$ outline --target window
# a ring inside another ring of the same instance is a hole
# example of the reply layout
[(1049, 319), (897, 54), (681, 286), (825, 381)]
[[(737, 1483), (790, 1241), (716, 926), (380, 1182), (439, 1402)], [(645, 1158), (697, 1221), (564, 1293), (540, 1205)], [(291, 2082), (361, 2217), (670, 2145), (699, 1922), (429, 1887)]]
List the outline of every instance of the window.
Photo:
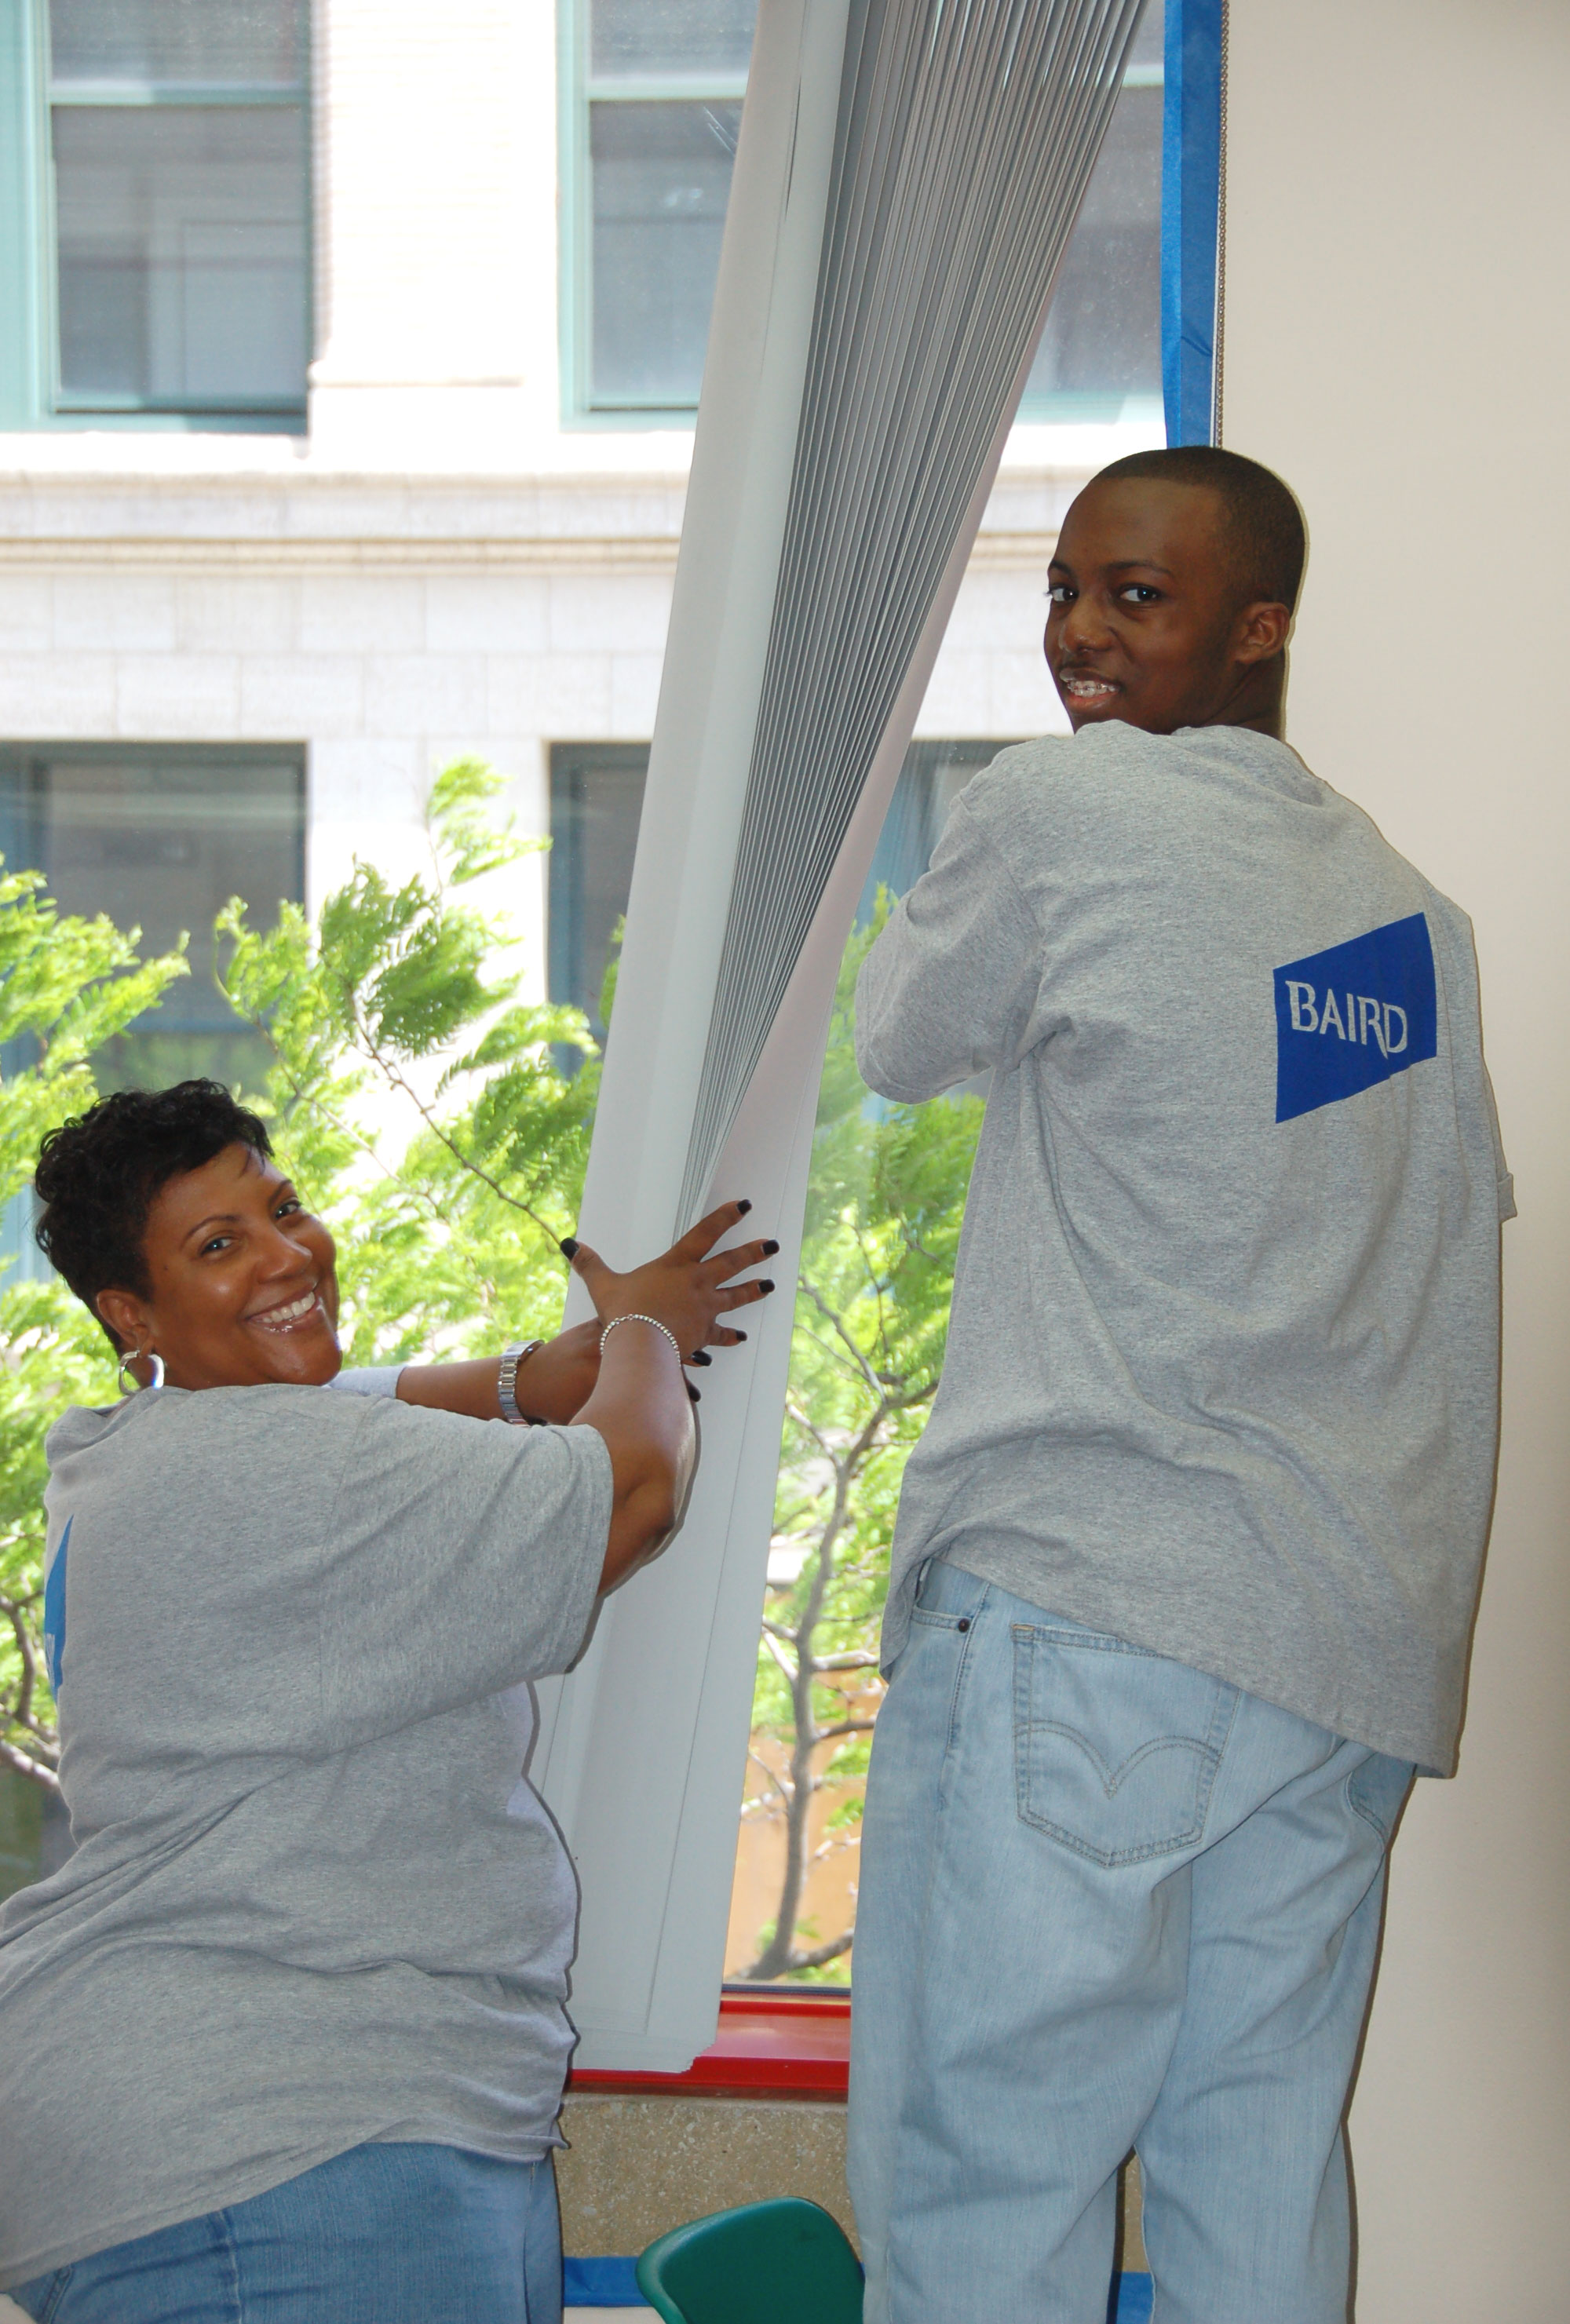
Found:
[[(549, 872), (548, 973), (550, 999), (584, 1010), (597, 1042), (605, 1038), (601, 999), (614, 940), (629, 896), (649, 756), (648, 743), (563, 742), (550, 749), (550, 824), (552, 842)], [(558, 1052), (564, 1070), (576, 1070), (580, 1053), (564, 1047)]]
[[(563, 326), (567, 410), (577, 418), (685, 421), (696, 411), (757, 0), (576, 0), (563, 23), (568, 81)], [(1162, 0), (1148, 0), (1117, 106), (1064, 261), (1038, 356), (1020, 407), (1022, 420), (1068, 423), (1159, 418), (1161, 395), (1161, 268)]]
[[(40, 870), (61, 912), (89, 918), (104, 912), (124, 928), (141, 927), (144, 956), (165, 951), (186, 931), (190, 974), (170, 987), (162, 1003), (93, 1060), (99, 1088), (163, 1084), (201, 1074), (243, 1088), (259, 1086), (267, 1063), (263, 1039), (237, 1024), (215, 986), (212, 925), (218, 909), (237, 893), (260, 924), (270, 924), (282, 901), (303, 899), (304, 752), (280, 749), (217, 750), (174, 746), (22, 746), (0, 748), (0, 851), (9, 867)], [(0, 1213), (0, 1262), (12, 1261), (11, 1277), (48, 1272), (32, 1240), (24, 1204)]]
[(576, 0), (563, 22), (568, 94), (563, 339), (569, 413), (683, 420), (697, 407), (757, 0)]
[(844, 1983), (851, 1974), (860, 1820), (872, 1728), (884, 1691), (875, 1665), (891, 1527), (905, 1458), (925, 1422), (940, 1368), (955, 1256), (984, 1095), (984, 1083), (919, 1108), (891, 1107), (868, 1091), (854, 1069), (853, 984), (882, 903), (906, 891), (924, 872), (956, 796), (1007, 743), (990, 740), (912, 743), (891, 802), (845, 956), (818, 1099), (783, 1440), (725, 1960), (727, 1980)]
[(1161, 0), (1148, 0), (1114, 112), (1061, 267), (1037, 356), (1022, 396), (1020, 417), (1026, 421), (1091, 422), (1157, 419), (1161, 410), (1161, 243), (1164, 9)]
[[(938, 1102), (916, 1126), (868, 1092), (855, 1074), (848, 1012), (837, 1010), (821, 1088), (787, 1417), (725, 1964), (729, 1979), (843, 1982), (849, 1971), (860, 1807), (870, 1730), (882, 1692), (874, 1664), (892, 1513), (905, 1455), (923, 1423), (940, 1352), (954, 1255), (982, 1103), (974, 1089)], [(615, 928), (627, 905), (648, 759), (645, 744), (564, 743), (552, 746), (549, 954), (550, 1000), (582, 1007), (603, 1039), (600, 1001)], [(858, 908), (842, 999), (869, 939), (882, 893), (901, 896), (924, 872), (956, 795), (1007, 743), (990, 739), (913, 742), (907, 754)], [(887, 1391), (875, 1413), (846, 1344), (864, 1342)], [(914, 1176), (909, 1191), (887, 1166), (901, 1147)]]
[(309, 161), (306, 0), (250, 0), (243, 9), (171, 0), (13, 0), (12, 51), (0, 76), (0, 143), (10, 147), (6, 247), (0, 254), (0, 287), (12, 325), (3, 388), (12, 426), (78, 420), (288, 427), (303, 421), (309, 342)]

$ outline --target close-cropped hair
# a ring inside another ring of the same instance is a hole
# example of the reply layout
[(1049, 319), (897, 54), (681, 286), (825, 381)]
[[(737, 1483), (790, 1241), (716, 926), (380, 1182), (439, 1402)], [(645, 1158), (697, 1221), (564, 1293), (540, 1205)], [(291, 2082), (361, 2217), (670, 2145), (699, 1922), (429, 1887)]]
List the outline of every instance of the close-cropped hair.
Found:
[[(33, 1228), (37, 1243), (74, 1294), (97, 1315), (97, 1294), (113, 1286), (147, 1297), (151, 1289), (143, 1246), (151, 1204), (169, 1180), (200, 1167), (230, 1145), (244, 1144), (263, 1157), (272, 1155), (271, 1140), (262, 1120), (211, 1079), (191, 1079), (159, 1092), (132, 1089), (114, 1093), (45, 1135), (34, 1176), (35, 1194), (42, 1207)], [(97, 1317), (117, 1351), (123, 1346), (116, 1334)]]
[(1100, 472), (1093, 482), (1147, 478), (1208, 489), (1219, 499), (1235, 578), (1243, 603), (1271, 602), (1296, 610), (1307, 554), (1307, 528), (1297, 499), (1280, 477), (1261, 464), (1220, 447), (1189, 446), (1127, 455)]

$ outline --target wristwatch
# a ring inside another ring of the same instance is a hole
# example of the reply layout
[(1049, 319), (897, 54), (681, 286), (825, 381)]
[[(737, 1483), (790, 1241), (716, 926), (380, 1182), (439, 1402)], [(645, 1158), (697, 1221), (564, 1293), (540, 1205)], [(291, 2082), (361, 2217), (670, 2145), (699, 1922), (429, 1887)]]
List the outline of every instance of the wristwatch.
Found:
[(498, 1403), (502, 1418), (512, 1425), (541, 1425), (534, 1416), (525, 1414), (519, 1406), (516, 1397), (516, 1380), (520, 1366), (545, 1343), (541, 1339), (536, 1339), (524, 1342), (513, 1344), (506, 1348), (501, 1359), (497, 1387)]

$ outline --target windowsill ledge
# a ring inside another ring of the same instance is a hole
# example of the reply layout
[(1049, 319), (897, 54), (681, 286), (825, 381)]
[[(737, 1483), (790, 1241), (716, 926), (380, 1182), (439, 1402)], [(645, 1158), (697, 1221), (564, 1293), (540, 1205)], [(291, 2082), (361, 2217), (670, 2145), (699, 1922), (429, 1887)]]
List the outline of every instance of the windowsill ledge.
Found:
[(684, 2074), (595, 2070), (573, 2072), (568, 2096), (655, 2094), (687, 2097), (766, 2097), (844, 2102), (847, 2093), (850, 2043), (850, 1999), (824, 1990), (759, 1989), (756, 1993), (727, 1990), (722, 1995), (718, 2036)]

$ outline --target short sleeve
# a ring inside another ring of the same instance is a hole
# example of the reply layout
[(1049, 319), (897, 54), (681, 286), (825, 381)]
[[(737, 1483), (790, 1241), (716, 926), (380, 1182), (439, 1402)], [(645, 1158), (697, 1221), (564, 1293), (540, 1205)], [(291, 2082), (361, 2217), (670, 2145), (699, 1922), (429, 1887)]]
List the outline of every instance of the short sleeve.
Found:
[(357, 1417), (356, 1440), (331, 1504), (319, 1600), (321, 1682), (327, 1729), (346, 1745), (566, 1668), (582, 1644), (596, 1602), (612, 1515), (612, 1466), (604, 1440), (591, 1427), (516, 1429), (395, 1401), (368, 1399)]
[(346, 1393), (369, 1397), (394, 1397), (403, 1366), (399, 1364), (343, 1369), (327, 1386)]

